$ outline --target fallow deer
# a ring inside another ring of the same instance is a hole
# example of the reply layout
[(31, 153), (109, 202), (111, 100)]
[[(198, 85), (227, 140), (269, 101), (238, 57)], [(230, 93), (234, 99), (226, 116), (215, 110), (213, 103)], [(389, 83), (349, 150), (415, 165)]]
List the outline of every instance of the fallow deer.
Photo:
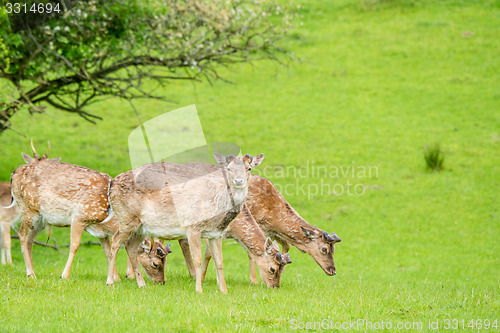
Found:
[(264, 154), (254, 157), (248, 155), (237, 157), (230, 155), (225, 157), (214, 153), (215, 159), (222, 167), (213, 172), (200, 176), (195, 173), (187, 179), (184, 174), (180, 175), (167, 171), (164, 163), (152, 163), (121, 174), (114, 178), (109, 189), (109, 198), (111, 206), (119, 221), (119, 231), (113, 236), (111, 248), (111, 259), (108, 273), (107, 284), (112, 286), (114, 261), (119, 247), (124, 242), (130, 257), (138, 286), (143, 287), (145, 283), (137, 263), (137, 247), (147, 235), (161, 239), (178, 239), (187, 238), (190, 249), (193, 255), (196, 279), (196, 291), (202, 292), (202, 266), (201, 238), (209, 239), (209, 246), (216, 264), (219, 288), (223, 293), (227, 293), (223, 270), (221, 243), (220, 238), (229, 224), (240, 212), (244, 204), (248, 191), (248, 181), (251, 169), (259, 165), (264, 158)]
[[(60, 158), (48, 159), (48, 152), (42, 156), (37, 153), (31, 141), (34, 157), (22, 153), (23, 158), (27, 164), (19, 166), (12, 174), (12, 195), (22, 214), (21, 224), (18, 231), (19, 238), (28, 276), (35, 278), (32, 256), (32, 246), (36, 236), (47, 226), (66, 227), (71, 227), (71, 236), (69, 256), (61, 278), (69, 278), (71, 266), (75, 255), (79, 247), (82, 234), (84, 230), (99, 239), (108, 260), (110, 259), (110, 245), (109, 238), (118, 230), (117, 219), (108, 218), (108, 208), (109, 204), (107, 193), (111, 179), (109, 175), (76, 165), (59, 162)], [(151, 258), (143, 257), (145, 270), (150, 270), (148, 276), (157, 276), (153, 271), (158, 269), (151, 266)], [(120, 279), (115, 267), (113, 267), (113, 277), (116, 281)], [(154, 243), (163, 251), (165, 257), (168, 252), (162, 245)]]
[[(282, 256), (277, 243), (268, 238), (267, 239), (253, 218), (245, 204), (240, 214), (230, 223), (223, 236), (225, 238), (234, 238), (247, 252), (251, 263), (256, 263), (262, 278), (268, 287), (279, 287), (280, 283), (280, 279), (284, 266), (292, 262), (289, 255)], [(170, 172), (182, 176), (191, 177), (195, 175), (201, 176), (207, 173), (214, 172), (220, 167), (208, 163), (194, 162), (186, 163), (181, 165), (173, 163), (165, 162), (163, 165), (166, 172)], [(179, 243), (183, 252), (191, 276), (195, 278), (195, 272), (188, 243), (186, 239), (179, 239)], [(205, 252), (205, 258), (202, 267), (202, 279), (203, 281), (211, 258), (211, 253), (207, 245)], [(258, 283), (255, 274), (255, 265), (251, 270), (251, 279), (252, 283)]]
[(252, 215), (264, 233), (268, 236), (278, 241), (282, 246), (282, 253), (288, 253), (290, 243), (301, 251), (309, 254), (324, 271), (328, 275), (332, 276), (336, 274), (336, 270), (333, 258), (336, 243), (342, 240), (334, 233), (330, 234), (322, 230), (315, 226), (313, 227), (296, 212), (271, 182), (265, 178), (257, 175), (252, 175), (249, 184), (249, 191), (246, 203), (249, 208)]
[[(251, 175), (250, 179), (246, 204), (255, 220), (266, 236), (276, 240), (282, 245), (282, 254), (287, 254), (291, 243), (302, 252), (308, 253), (328, 275), (333, 276), (336, 272), (333, 256), (335, 248), (334, 244), (342, 241), (335, 233), (329, 234), (315, 226), (313, 227), (296, 212), (271, 182), (265, 178), (257, 175)], [(212, 172), (219, 167), (199, 162), (187, 163), (183, 172)], [(191, 275), (193, 275), (191, 256), (187, 247), (181, 243), (184, 257)], [(257, 283), (254, 260), (250, 259), (251, 282)], [(238, 216), (235, 222), (244, 217)]]
[(17, 206), (12, 202), (11, 187), (9, 183), (0, 183), (0, 234), (1, 262), (3, 264), (12, 264), (11, 247), (11, 224), (17, 220), (18, 220), (20, 216), (20, 212)]

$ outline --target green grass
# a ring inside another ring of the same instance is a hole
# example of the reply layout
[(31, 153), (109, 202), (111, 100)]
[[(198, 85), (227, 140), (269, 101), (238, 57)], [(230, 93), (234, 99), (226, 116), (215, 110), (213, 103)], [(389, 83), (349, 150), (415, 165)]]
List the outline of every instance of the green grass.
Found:
[[(34, 247), (36, 281), (26, 280), (18, 241), (13, 240), (14, 266), (0, 268), (0, 331), (102, 331), (162, 330), (207, 331), (263, 331), (290, 329), (292, 318), (302, 322), (328, 320), (340, 322), (362, 318), (369, 321), (414, 322), (440, 321), (442, 330), (444, 319), (500, 319), (500, 241), (499, 198), (500, 180), (500, 66), (498, 59), (500, 12), (498, 1), (471, 2), (467, 1), (341, 1), (302, 1), (297, 27), (285, 43), (303, 60), (286, 68), (267, 63), (236, 66), (224, 71), (225, 77), (239, 83), (233, 86), (219, 81), (214, 84), (175, 83), (165, 88), (165, 96), (178, 101), (177, 105), (148, 101), (136, 102), (144, 120), (179, 107), (196, 103), (208, 142), (223, 141), (238, 143), (246, 154), (266, 153), (262, 167), (291, 166), (298, 168), (312, 165), (325, 167), (376, 166), (379, 177), (296, 177), (273, 174), (269, 177), (277, 186), (295, 185), (285, 197), (305, 219), (325, 230), (336, 232), (342, 239), (334, 254), (338, 275), (333, 278), (326, 276), (310, 257), (291, 249), (292, 264), (286, 268), (279, 291), (249, 284), (247, 256), (239, 245), (229, 241), (224, 242), (225, 273), (230, 294), (220, 295), (211, 268), (201, 296), (195, 293), (194, 283), (188, 276), (179, 247), (175, 243), (167, 267), (168, 282), (163, 286), (148, 285), (140, 291), (134, 281), (124, 281), (108, 289), (105, 284), (107, 266), (103, 252), (98, 246), (80, 248), (69, 281), (59, 281), (67, 257), (50, 249)], [(114, 175), (129, 169), (127, 136), (139, 124), (132, 110), (122, 101), (107, 100), (91, 109), (106, 119), (95, 126), (51, 109), (45, 115), (28, 116), (21, 113), (14, 118), (14, 127), (28, 137), (9, 132), (0, 135), (1, 148), (0, 179), (8, 180), (11, 171), (22, 162), (20, 151), (29, 152), (29, 138), (33, 137), (41, 152), (47, 139), (52, 143), (52, 156)], [(446, 169), (439, 173), (428, 173), (421, 151), (428, 142), (439, 142), (446, 153)], [(366, 186), (364, 195), (333, 195), (329, 189), (315, 195), (296, 189), (348, 183)], [(53, 233), (59, 244), (68, 242), (68, 229), (57, 229)], [(118, 270), (125, 274), (125, 258), (121, 253)]]

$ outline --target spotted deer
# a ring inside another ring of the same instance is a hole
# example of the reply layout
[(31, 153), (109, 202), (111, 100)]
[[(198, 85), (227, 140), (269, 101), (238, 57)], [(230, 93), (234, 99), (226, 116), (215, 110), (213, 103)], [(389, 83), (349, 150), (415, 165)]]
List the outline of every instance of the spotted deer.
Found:
[[(268, 287), (280, 287), (280, 278), (285, 265), (292, 262), (289, 255), (282, 256), (280, 252), (278, 244), (265, 236), (256, 223), (245, 204), (236, 219), (231, 222), (224, 233), (223, 238), (233, 238), (246, 250), (252, 263), (256, 263), (260, 273), (261, 277)], [(208, 163), (192, 162), (180, 165), (178, 164), (165, 162), (163, 165), (166, 171), (179, 175), (189, 177), (195, 174), (201, 176), (204, 174), (216, 171), (219, 167)], [(183, 252), (191, 276), (195, 278), (195, 272), (188, 243), (186, 239), (179, 239), (179, 243)], [(204, 280), (209, 262), (212, 257), (208, 244), (205, 251), (205, 256), (202, 268), (202, 280)], [(252, 283), (258, 283), (255, 274), (255, 266), (253, 266), (251, 277)]]
[(0, 237), (1, 259), (1, 264), (12, 264), (11, 247), (11, 224), (17, 220), (18, 220), (20, 216), (20, 212), (18, 208), (15, 204), (11, 204), (12, 199), (11, 192), (11, 187), (9, 183), (0, 183)]
[(252, 175), (249, 182), (249, 192), (247, 198), (246, 203), (252, 215), (259, 226), (266, 235), (278, 241), (282, 246), (282, 253), (287, 253), (291, 244), (301, 251), (309, 254), (324, 271), (328, 275), (332, 276), (336, 274), (336, 270), (333, 257), (335, 249), (335, 244), (342, 240), (334, 233), (330, 234), (322, 230), (315, 226), (312, 226), (295, 211), (271, 182), (265, 178), (257, 175)]
[[(330, 234), (316, 227), (312, 226), (295, 211), (271, 182), (265, 178), (257, 175), (251, 175), (250, 179), (246, 204), (258, 225), (265, 235), (277, 241), (282, 245), (282, 254), (287, 254), (291, 244), (301, 251), (309, 254), (324, 271), (328, 275), (332, 276), (336, 274), (336, 270), (333, 257), (335, 244), (342, 240), (334, 233)], [(212, 172), (219, 167), (205, 163), (193, 162), (186, 165), (185, 170), (192, 170), (188, 172)], [(189, 250), (185, 245), (180, 244), (189, 270), (192, 276), (192, 264)], [(257, 283), (254, 261), (250, 258), (251, 283)], [(246, 217), (238, 215), (235, 221)]]
[[(70, 227), (70, 250), (67, 262), (61, 277), (65, 279), (69, 278), (71, 266), (80, 244), (81, 237), (84, 230), (99, 239), (108, 260), (110, 260), (110, 244), (109, 239), (118, 229), (117, 219), (108, 218), (108, 208), (109, 204), (107, 193), (111, 179), (109, 175), (76, 165), (59, 162), (60, 158), (48, 159), (48, 152), (42, 156), (37, 153), (31, 141), (34, 158), (22, 152), (22, 157), (27, 164), (21, 165), (13, 172), (11, 180), (12, 188), (12, 196), (19, 207), (22, 216), (18, 234), (28, 276), (35, 278), (32, 255), (32, 246), (37, 235), (47, 226)], [(147, 275), (157, 277), (153, 270), (158, 269), (151, 266), (152, 257), (142, 256), (144, 263), (144, 269), (152, 271)], [(120, 279), (115, 267), (113, 267), (113, 277), (116, 281)], [(164, 258), (168, 251), (160, 244), (155, 244), (163, 250)]]
[(137, 247), (147, 235), (161, 239), (187, 239), (193, 258), (197, 292), (202, 292), (202, 265), (201, 238), (208, 239), (210, 249), (216, 265), (219, 288), (221, 292), (227, 293), (223, 270), (222, 252), (220, 238), (229, 224), (240, 212), (244, 204), (248, 191), (248, 181), (251, 169), (259, 165), (264, 158), (264, 154), (254, 157), (247, 155), (239, 157), (214, 154), (215, 161), (222, 166), (215, 171), (202, 175), (194, 174), (186, 179), (184, 174), (177, 175), (173, 172), (167, 171), (164, 163), (152, 163), (121, 174), (114, 178), (109, 189), (109, 198), (111, 206), (119, 221), (119, 230), (113, 237), (111, 247), (111, 259), (108, 273), (107, 284), (112, 285), (114, 281), (113, 276), (114, 261), (120, 245), (125, 242), (139, 288), (145, 285), (141, 272), (137, 264)]

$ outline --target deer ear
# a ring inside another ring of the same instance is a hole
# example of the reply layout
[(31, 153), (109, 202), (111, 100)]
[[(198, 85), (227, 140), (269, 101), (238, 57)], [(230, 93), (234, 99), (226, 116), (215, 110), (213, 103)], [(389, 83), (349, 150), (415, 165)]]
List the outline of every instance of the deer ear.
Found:
[(235, 156), (231, 154), (227, 156), (226, 157), (225, 159), (227, 164), (231, 163), (232, 161), (236, 159), (236, 156)]
[(252, 162), (251, 161), (250, 165), (252, 168), (256, 167), (261, 164), (264, 159), (265, 155), (264, 154), (260, 154), (260, 155), (253, 157)]
[(213, 154), (214, 160), (215, 160), (217, 164), (221, 165), (225, 165), (226, 164), (226, 160), (225, 156), (219, 154), (214, 152)]
[(58, 162), (61, 160), (61, 157), (57, 157), (56, 158), (52, 158), (49, 160), (53, 161)]
[(170, 243), (168, 243), (165, 245), (166, 251), (167, 249), (167, 254), (172, 253), (171, 246), (170, 248)]
[(24, 153), (21, 154), (23, 159), (27, 164), (31, 163), (34, 159), (34, 158)]
[(314, 238), (313, 234), (314, 236), (314, 231), (310, 229), (307, 229), (301, 226), (302, 227), (300, 227), (303, 232), (304, 232), (305, 236), (309, 238), (309, 239), (313, 239)]
[(265, 242), (264, 248), (265, 246), (265, 250), (269, 255), (272, 251), (273, 243), (271, 239), (268, 237)]
[(272, 245), (275, 250), (279, 252), (280, 250), (279, 246), (277, 242), (278, 241), (273, 241)]

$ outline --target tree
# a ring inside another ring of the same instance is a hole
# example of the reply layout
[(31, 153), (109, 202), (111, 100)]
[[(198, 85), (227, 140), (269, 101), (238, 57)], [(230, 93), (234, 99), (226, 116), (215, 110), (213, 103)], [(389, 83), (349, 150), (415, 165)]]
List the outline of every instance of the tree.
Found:
[(219, 78), (218, 68), (234, 63), (265, 59), (281, 60), (288, 53), (276, 45), (289, 25), (289, 15), (278, 6), (267, 0), (94, 0), (80, 2), (72, 9), (37, 26), (18, 31), (19, 27), (12, 27), (13, 17), (0, 10), (0, 84), (5, 95), (0, 97), (0, 133), (10, 127), (10, 119), (17, 111), (26, 110), (31, 113), (44, 112), (46, 105), (51, 105), (60, 110), (75, 113), (92, 122), (101, 118), (97, 115), (86, 112), (84, 108), (108, 95), (127, 99), (146, 98), (164, 99), (156, 88), (172, 80), (213, 80)]

